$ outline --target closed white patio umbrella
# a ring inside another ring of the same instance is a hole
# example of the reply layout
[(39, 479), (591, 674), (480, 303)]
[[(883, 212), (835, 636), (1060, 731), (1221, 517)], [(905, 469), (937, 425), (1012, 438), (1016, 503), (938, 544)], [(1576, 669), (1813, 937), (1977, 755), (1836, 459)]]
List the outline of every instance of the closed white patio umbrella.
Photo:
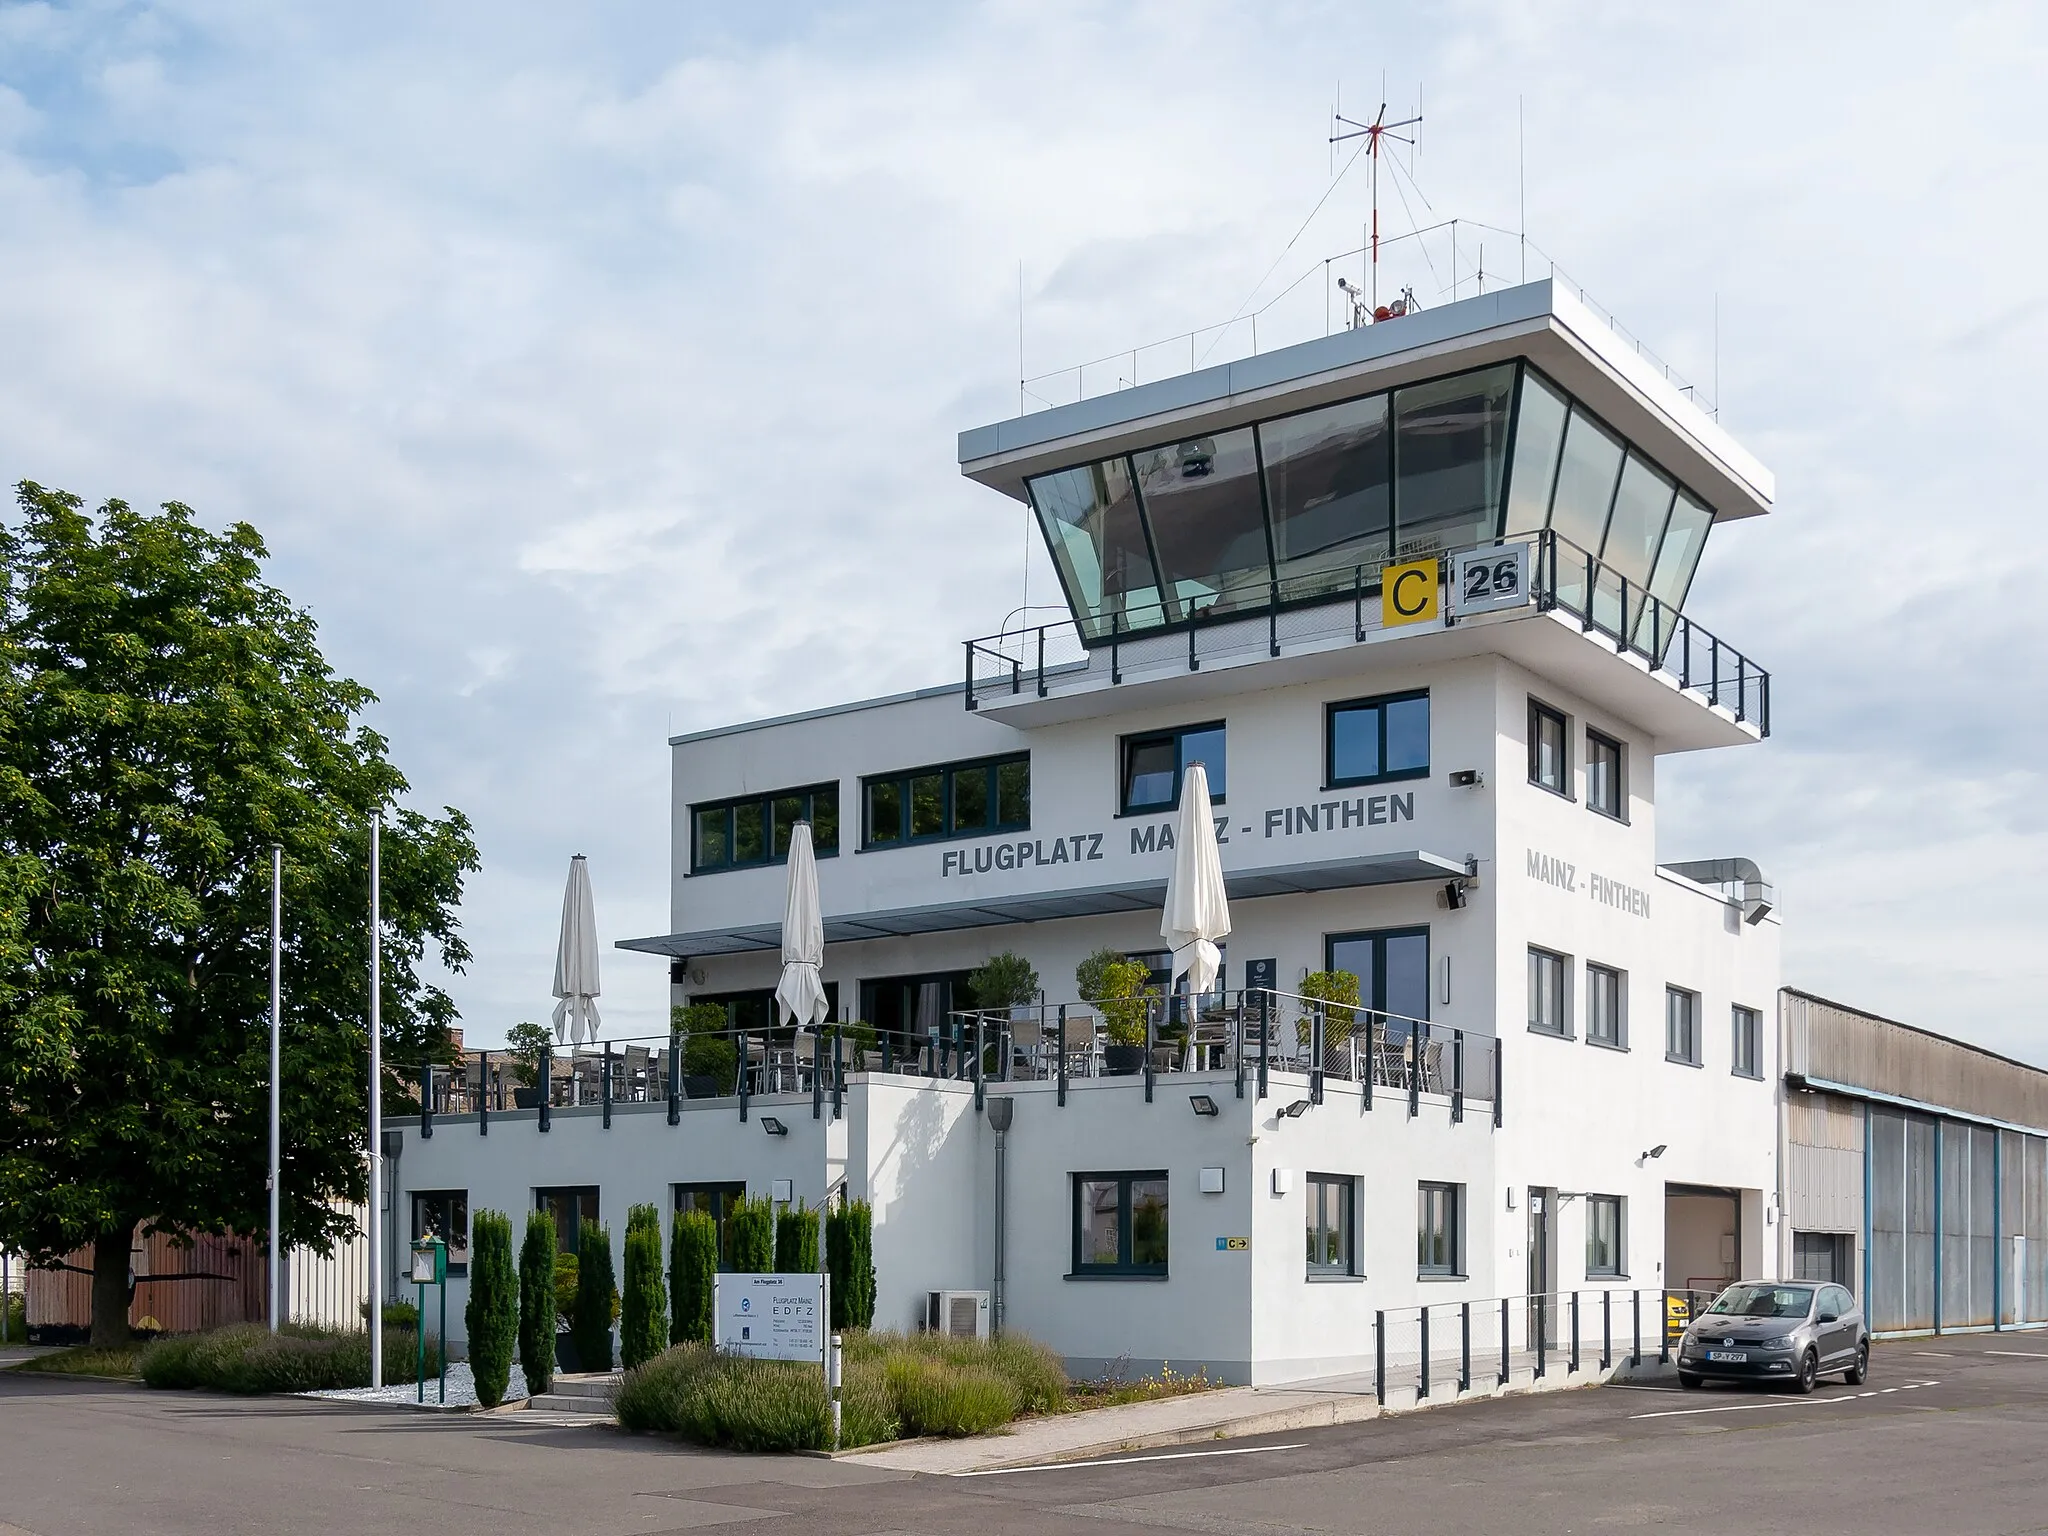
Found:
[(811, 827), (800, 821), (792, 830), (787, 863), (787, 890), (781, 949), (783, 968), (776, 992), (778, 1010), (799, 1026), (815, 1026), (823, 1021), (829, 1008), (821, 975), (824, 939)]
[(573, 856), (564, 896), (561, 928), (552, 994), (559, 1000), (552, 1016), (557, 1043), (579, 1044), (585, 1039), (595, 1042), (601, 1022), (595, 1001), (599, 993), (599, 948), (585, 855)]
[(1191, 994), (1202, 995), (1214, 986), (1222, 958), (1216, 942), (1230, 934), (1231, 926), (1204, 765), (1198, 762), (1188, 765), (1183, 784), (1174, 863), (1164, 905), (1161, 934), (1173, 950), (1173, 979), (1188, 974)]

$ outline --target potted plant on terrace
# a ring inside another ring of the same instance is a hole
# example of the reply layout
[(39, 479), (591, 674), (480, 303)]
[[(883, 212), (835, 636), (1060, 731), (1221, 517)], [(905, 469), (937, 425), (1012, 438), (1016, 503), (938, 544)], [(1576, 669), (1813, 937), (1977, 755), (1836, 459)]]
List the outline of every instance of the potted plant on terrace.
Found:
[(546, 1027), (530, 1022), (520, 1022), (507, 1033), (507, 1052), (513, 1062), (515, 1108), (539, 1108), (541, 1091), (539, 1085), (542, 1064), (552, 1045), (552, 1038)]
[[(977, 1005), (985, 1013), (997, 1013), (1011, 1021), (1030, 1020), (1041, 989), (1038, 974), (1029, 961), (1013, 952), (1005, 951), (991, 957), (970, 973), (967, 984)], [(986, 1052), (984, 1071), (1000, 1071), (1001, 1041), (1006, 1035), (990, 1038)]]
[(1360, 1002), (1359, 978), (1351, 972), (1326, 970), (1309, 974), (1301, 983), (1302, 1008), (1296, 1024), (1298, 1039), (1305, 1054), (1311, 1045), (1314, 1007), (1320, 1003), (1323, 1016), (1323, 1049), (1326, 1060), (1340, 1049), (1351, 1036)]
[(1147, 1035), (1149, 969), (1141, 962), (1129, 960), (1114, 950), (1101, 949), (1088, 956), (1076, 969), (1076, 983), (1082, 1000), (1100, 1011), (1105, 1021), (1104, 1071), (1111, 1075), (1131, 1074), (1143, 1069)]
[(672, 1022), (682, 1053), (683, 1094), (691, 1099), (720, 1097), (733, 1091), (738, 1058), (736, 1046), (724, 1036), (729, 1022), (724, 1008), (716, 1003), (698, 1002), (672, 1008)]

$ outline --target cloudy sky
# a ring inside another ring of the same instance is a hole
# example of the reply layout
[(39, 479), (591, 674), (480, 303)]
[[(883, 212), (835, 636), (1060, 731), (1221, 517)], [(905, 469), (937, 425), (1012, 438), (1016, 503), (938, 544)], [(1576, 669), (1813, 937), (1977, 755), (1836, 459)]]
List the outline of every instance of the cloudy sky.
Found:
[[(1823, 5), (1028, 3), (961, 5), (85, 3), (0, 3), (0, 476), (253, 521), (271, 541), (274, 577), (317, 615), (331, 658), (382, 695), (377, 715), (422, 804), (469, 811), (485, 858), (464, 910), (477, 964), (454, 986), (474, 1039), (545, 1014), (566, 856), (591, 855), (601, 923), (613, 936), (666, 930), (667, 734), (951, 679), (961, 637), (994, 629), (1027, 588), (1021, 514), (956, 474), (953, 434), (1016, 409), (1022, 269), (1024, 369), (1035, 375), (1265, 307), (1261, 346), (1321, 333), (1321, 259), (1355, 244), (1367, 201), (1356, 169), (1331, 194), (1330, 105), (1425, 108), (1415, 183), (1382, 188), (1387, 229), (1453, 215), (1513, 230), (1525, 184), (1528, 237), (1647, 344), (1720, 397), (1723, 421), (1778, 473), (1777, 512), (1714, 536), (1690, 608), (1776, 676), (1771, 744), (1663, 766), (1663, 857), (1749, 853), (1780, 882), (1791, 983), (2046, 1061), (2042, 772), (2048, 537), (2041, 520), (2044, 152), (2048, 25), (2038, 7)], [(660, 1028), (661, 962), (619, 954), (605, 972), (610, 1022)], [(1486, 270), (1512, 275), (1524, 253), (1492, 233)], [(1040, 553), (1031, 599), (1053, 591)]]

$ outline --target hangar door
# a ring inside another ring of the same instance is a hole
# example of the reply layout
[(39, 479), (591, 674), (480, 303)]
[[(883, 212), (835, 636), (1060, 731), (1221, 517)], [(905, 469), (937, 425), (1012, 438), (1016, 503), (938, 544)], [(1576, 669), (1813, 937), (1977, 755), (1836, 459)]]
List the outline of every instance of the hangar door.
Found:
[(1874, 1331), (1911, 1331), (2048, 1320), (2048, 1209), (2044, 1209), (2043, 1175), (2048, 1139), (1872, 1106), (1868, 1150), (1870, 1186), (1868, 1314)]

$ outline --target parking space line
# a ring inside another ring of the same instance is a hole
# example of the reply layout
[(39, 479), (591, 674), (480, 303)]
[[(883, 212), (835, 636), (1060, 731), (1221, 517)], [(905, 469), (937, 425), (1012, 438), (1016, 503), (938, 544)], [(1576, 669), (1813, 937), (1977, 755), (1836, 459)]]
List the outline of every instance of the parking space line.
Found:
[(1092, 1468), (1211, 1457), (1238, 1456), (1303, 1448), (1304, 1442), (1278, 1445), (1228, 1448), (1196, 1451), (1172, 1452), (1153, 1455), (1053, 1463), (1031, 1466), (969, 1470), (945, 1474), (953, 1477), (964, 1478), (1062, 1470), (1084, 1470)]
[(1667, 1410), (1631, 1415), (1630, 1419), (1656, 1419), (1668, 1417), (1746, 1411), (1785, 1406), (1819, 1406), (1854, 1401), (1853, 1397), (1832, 1398), (1779, 1398), (1768, 1401), (1681, 1410)]
[(1996, 1350), (1983, 1350), (1980, 1354), (2009, 1358), (2048, 1359), (2048, 1353), (2010, 1351)]

